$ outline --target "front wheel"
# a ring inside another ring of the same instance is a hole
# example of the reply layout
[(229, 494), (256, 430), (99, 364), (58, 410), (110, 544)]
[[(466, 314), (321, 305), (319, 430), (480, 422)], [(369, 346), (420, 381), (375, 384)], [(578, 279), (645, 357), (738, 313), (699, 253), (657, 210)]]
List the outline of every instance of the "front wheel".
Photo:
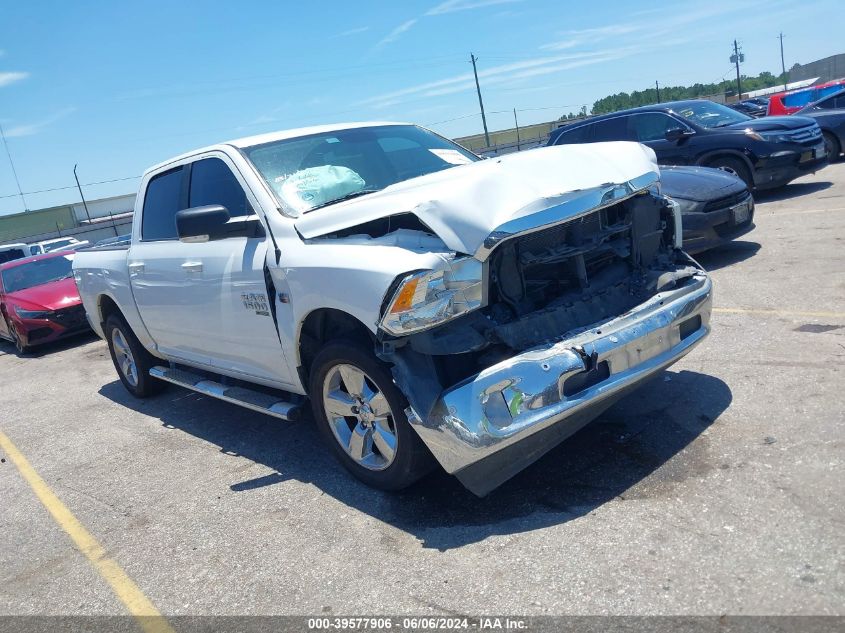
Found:
[(16, 349), (18, 355), (22, 356), (27, 354), (31, 349), (24, 343), (19, 334), (10, 321), (5, 317), (7, 329), (8, 330)]
[(724, 156), (712, 160), (707, 166), (721, 170), (731, 174), (743, 180), (750, 189), (754, 187), (753, 179), (749, 170), (745, 163), (740, 159), (728, 156)]
[(105, 336), (114, 365), (121, 381), (127, 390), (134, 396), (140, 398), (144, 398), (159, 392), (165, 384), (149, 375), (149, 371), (156, 363), (155, 358), (143, 347), (125, 321), (117, 315), (108, 316), (105, 325)]
[(823, 135), (825, 147), (830, 162), (835, 162), (839, 158), (841, 151), (841, 147), (839, 141), (832, 133), (824, 132)]
[(404, 412), (408, 402), (394, 384), (389, 369), (362, 346), (344, 342), (329, 342), (317, 355), (313, 362), (310, 378), (310, 395), (315, 420), (322, 435), (340, 462), (358, 479), (371, 486), (385, 490), (398, 490), (409, 486), (430, 471), (433, 465), (432, 457), (408, 422)]

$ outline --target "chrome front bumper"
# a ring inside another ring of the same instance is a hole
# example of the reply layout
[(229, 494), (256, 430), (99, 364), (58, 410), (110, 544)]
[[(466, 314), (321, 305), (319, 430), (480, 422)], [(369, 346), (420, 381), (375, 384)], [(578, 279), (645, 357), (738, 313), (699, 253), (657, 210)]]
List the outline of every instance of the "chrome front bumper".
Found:
[(681, 358), (708, 334), (712, 300), (712, 283), (704, 272), (685, 279), (680, 287), (658, 294), (629, 312), (548, 347), (528, 351), (493, 366), (442, 393), (428, 418), (422, 420), (411, 407), (406, 411), (409, 420), (430, 450), (447, 472), (454, 474), (473, 492), (483, 496), (531, 463), (600, 414), (633, 387)]

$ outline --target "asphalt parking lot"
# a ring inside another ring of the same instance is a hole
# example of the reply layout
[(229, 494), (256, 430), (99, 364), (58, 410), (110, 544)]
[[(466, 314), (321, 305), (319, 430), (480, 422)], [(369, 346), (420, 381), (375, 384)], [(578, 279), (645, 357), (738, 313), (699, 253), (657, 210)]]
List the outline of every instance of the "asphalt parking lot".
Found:
[[(20, 359), (9, 344), (0, 343), (0, 428), (50, 489), (162, 614), (845, 614), (845, 468), (845, 163), (838, 163), (758, 200), (755, 229), (731, 245), (699, 256), (716, 281), (712, 336), (690, 355), (485, 499), (475, 498), (450, 477), (437, 473), (401, 494), (379, 493), (355, 481), (336, 465), (310, 424), (282, 422), (173, 387), (146, 402), (132, 399), (118, 381), (103, 342), (89, 335)], [(0, 475), (0, 614), (122, 614), (126, 611), (105, 580), (47, 510), (6, 453)]]

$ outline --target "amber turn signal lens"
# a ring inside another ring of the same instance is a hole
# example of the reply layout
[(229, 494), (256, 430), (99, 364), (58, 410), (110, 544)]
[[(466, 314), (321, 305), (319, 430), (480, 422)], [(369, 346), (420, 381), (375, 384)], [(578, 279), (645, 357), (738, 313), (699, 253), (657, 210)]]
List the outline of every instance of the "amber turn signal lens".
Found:
[(390, 312), (393, 313), (403, 312), (410, 309), (413, 304), (413, 299), (419, 282), (419, 278), (413, 278), (404, 283), (401, 289), (391, 307)]

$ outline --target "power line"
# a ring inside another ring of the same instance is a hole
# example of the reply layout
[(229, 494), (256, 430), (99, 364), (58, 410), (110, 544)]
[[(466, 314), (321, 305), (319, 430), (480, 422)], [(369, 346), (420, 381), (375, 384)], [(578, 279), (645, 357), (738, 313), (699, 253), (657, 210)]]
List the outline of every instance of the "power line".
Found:
[[(18, 194), (23, 202), (25, 211), (29, 211), (28, 206), (21, 187), (16, 170), (6, 139), (5, 134), (0, 124), (0, 136), (4, 145), (12, 171), (18, 190)], [(7, 197), (15, 197), (15, 194), (13, 194)]]
[[(0, 199), (4, 199), (16, 197), (19, 195), (33, 195), (77, 188), (77, 185), (73, 185), (26, 192), (22, 192), (19, 194), (12, 194), (0, 196)], [(82, 184), (81, 186), (92, 186), (137, 179), (141, 178), (140, 174), (139, 176), (120, 178)]]

